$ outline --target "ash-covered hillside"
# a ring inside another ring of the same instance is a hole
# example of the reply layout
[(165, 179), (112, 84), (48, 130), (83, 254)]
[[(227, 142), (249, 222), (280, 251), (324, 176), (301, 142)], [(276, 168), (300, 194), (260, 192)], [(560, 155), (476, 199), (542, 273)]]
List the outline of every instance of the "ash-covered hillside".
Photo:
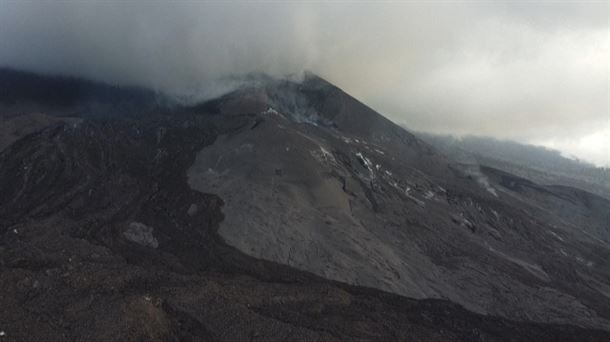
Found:
[(498, 168), (542, 184), (560, 184), (572, 186), (610, 198), (610, 169), (596, 166), (583, 161), (566, 158), (557, 151), (542, 147), (522, 144), (513, 141), (499, 140), (487, 137), (469, 136), (458, 138), (451, 136), (422, 133), (416, 133), (419, 137), (447, 155), (460, 155), (463, 159), (467, 156), (478, 164), (482, 164)]
[(157, 96), (146, 97), (138, 111), (121, 116), (133, 103), (129, 90), (115, 89), (125, 101), (84, 101), (48, 104), (48, 97), (29, 94), (27, 89), (49, 82), (93, 84), (84, 81), (15, 73), (26, 96), (12, 94), (2, 107), (5, 115), (0, 148), (0, 332), (5, 340), (179, 340), (224, 341), (338, 340), (347, 341), (607, 341), (610, 337), (609, 201), (604, 198), (566, 186), (538, 184), (492, 167), (472, 168), (445, 155), (324, 80), (310, 73), (302, 82), (264, 78), (211, 101), (193, 106), (160, 106)]

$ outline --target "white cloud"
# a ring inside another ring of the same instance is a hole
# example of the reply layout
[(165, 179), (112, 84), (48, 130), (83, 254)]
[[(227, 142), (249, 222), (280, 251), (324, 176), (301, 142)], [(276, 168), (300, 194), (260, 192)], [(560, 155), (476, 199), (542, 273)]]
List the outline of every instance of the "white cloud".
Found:
[(610, 31), (608, 2), (491, 2), (321, 3), (242, 3), (196, 2), (167, 3), (140, 1), (101, 3), (77, 2), (6, 2), (0, 1), (0, 64), (42, 71), (75, 74), (115, 83), (136, 83), (176, 92), (207, 96), (218, 91), (215, 80), (226, 75), (259, 71), (280, 75), (308, 69), (325, 77), (393, 119), (418, 130), (483, 135), (527, 141), (549, 141), (566, 153), (578, 153), (583, 159), (596, 158), (606, 141), (596, 139), (580, 143), (606, 125), (610, 111), (608, 102), (609, 90)]
[(529, 143), (543, 146), (562, 151), (563, 155), (569, 158), (585, 160), (593, 163), (599, 166), (610, 167), (610, 123), (607, 128), (577, 138), (567, 139), (535, 140)]

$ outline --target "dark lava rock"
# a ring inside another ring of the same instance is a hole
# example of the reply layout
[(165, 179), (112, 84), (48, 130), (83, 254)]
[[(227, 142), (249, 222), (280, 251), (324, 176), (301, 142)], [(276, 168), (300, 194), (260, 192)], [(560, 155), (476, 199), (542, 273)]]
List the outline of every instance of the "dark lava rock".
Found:
[[(227, 244), (217, 231), (225, 219), (224, 206), (233, 199), (191, 189), (186, 173), (194, 164), (198, 154), (222, 137), (246, 130), (257, 132), (269, 125), (268, 120), (252, 129), (258, 114), (240, 110), (222, 115), (221, 101), (189, 109), (177, 108), (169, 114), (157, 109), (139, 118), (84, 116), (76, 124), (59, 121), (20, 137), (0, 153), (0, 340), (15, 341), (508, 341), (609, 341), (609, 331), (573, 325), (526, 322), (500, 316), (475, 313), (446, 299), (415, 299), (376, 289), (343, 283), (272, 261), (255, 258)], [(490, 199), (455, 188), (444, 191), (449, 202), (461, 203), (460, 211), (502, 231), (505, 240), (508, 229), (497, 221), (507, 220), (522, 207), (504, 207), (491, 199), (496, 216), (487, 208), (480, 208), (488, 216), (475, 216), (477, 203)], [(384, 183), (352, 177), (342, 182), (329, 175), (327, 186), (337, 187), (340, 194), (346, 186), (372, 208), (375, 200), (380, 213), (387, 209), (387, 198), (378, 195), (381, 190), (393, 195)], [(329, 163), (333, 160), (362, 177), (370, 177), (365, 158), (362, 165), (351, 155), (332, 150), (317, 150), (311, 157)], [(555, 275), (552, 262), (543, 270), (506, 261), (500, 264), (509, 275), (539, 287), (541, 274)], [(595, 272), (580, 274), (575, 267), (560, 276), (575, 283), (583, 276), (590, 277), (590, 292), (580, 297), (584, 303), (605, 288)], [(349, 123), (343, 112), (333, 116), (323, 116), (320, 122), (331, 128), (350, 125), (354, 131), (363, 130), (365, 125)], [(275, 178), (290, 179), (291, 171), (284, 166), (275, 166), (269, 171)], [(423, 182), (403, 197), (426, 198)], [(552, 189), (554, 196), (576, 198), (581, 195), (565, 189)], [(446, 260), (458, 261), (469, 256), (449, 248)], [(311, 89), (312, 97), (321, 99), (321, 92), (338, 90), (319, 85)], [(582, 256), (603, 265), (595, 256), (605, 253), (602, 248)], [(608, 318), (603, 301), (599, 301), (596, 314)], [(511, 230), (527, 230), (515, 219)], [(520, 191), (537, 191), (534, 196), (542, 196), (542, 190), (522, 187)], [(406, 135), (399, 135), (406, 144), (418, 144)], [(305, 111), (302, 118), (316, 119), (315, 112)], [(446, 211), (447, 229), (456, 229)], [(486, 169), (489, 179), (503, 176)], [(321, 221), (336, 224), (336, 218), (326, 217)], [(407, 207), (410, 212), (423, 209), (416, 205)], [(273, 171), (281, 167), (281, 178)], [(511, 297), (498, 291), (497, 297)]]

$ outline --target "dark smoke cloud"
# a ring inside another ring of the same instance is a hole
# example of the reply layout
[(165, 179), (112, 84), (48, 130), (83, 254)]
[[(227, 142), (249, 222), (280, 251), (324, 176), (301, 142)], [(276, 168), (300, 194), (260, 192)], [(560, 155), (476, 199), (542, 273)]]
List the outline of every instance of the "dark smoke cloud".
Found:
[(233, 3), (172, 3), (127, 1), (98, 3), (88, 2), (53, 3), (49, 2), (4, 3), (0, 10), (0, 63), (40, 71), (78, 75), (114, 83), (143, 85), (175, 93), (193, 92), (208, 92), (214, 81), (226, 75), (262, 71), (276, 75), (295, 72), (305, 68), (314, 47), (307, 46), (308, 23), (303, 11), (280, 5), (248, 5)]
[(78, 75), (112, 83), (144, 85), (191, 98), (204, 98), (219, 94), (232, 86), (227, 77), (252, 72), (264, 72), (278, 76), (310, 70), (323, 76), (395, 120), (414, 129), (459, 134), (482, 134), (553, 146), (600, 164), (609, 162), (610, 136), (608, 99), (609, 93), (609, 33), (608, 2), (556, 3), (447, 2), (382, 4), (368, 3), (294, 3), (158, 2), (140, 1), (114, 2), (7, 2), (0, 0), (0, 65), (45, 72)]

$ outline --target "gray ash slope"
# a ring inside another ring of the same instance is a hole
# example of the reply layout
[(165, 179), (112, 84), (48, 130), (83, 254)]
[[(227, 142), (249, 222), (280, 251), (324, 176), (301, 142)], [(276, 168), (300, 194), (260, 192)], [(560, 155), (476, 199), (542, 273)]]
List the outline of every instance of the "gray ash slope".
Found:
[[(564, 187), (541, 186), (495, 169), (461, 167), (324, 80), (309, 75), (303, 82), (267, 81), (193, 108), (171, 108), (151, 104), (142, 115), (100, 115), (99, 109), (74, 111), (72, 103), (49, 106), (31, 96), (26, 103), (6, 101), (6, 122), (28, 117), (14, 125), (0, 154), (0, 330), (5, 340), (264, 340), (559, 341), (608, 341), (608, 260), (607, 201), (587, 193)], [(15, 97), (2, 91), (0, 97)]]
[(251, 127), (218, 138), (213, 145), (201, 151), (189, 173), (189, 184), (196, 190), (219, 194), (225, 201), (225, 219), (220, 225), (219, 234), (231, 245), (252, 256), (285, 264), (336, 280), (380, 289), (415, 298), (446, 298), (476, 312), (520, 319), (609, 328), (610, 306), (609, 227), (610, 202), (600, 197), (568, 187), (541, 186), (501, 171), (453, 161), (345, 93), (316, 76), (310, 75), (301, 83), (282, 82), (262, 85), (228, 95), (216, 104), (218, 112), (225, 116), (238, 115), (247, 109), (255, 111)]

